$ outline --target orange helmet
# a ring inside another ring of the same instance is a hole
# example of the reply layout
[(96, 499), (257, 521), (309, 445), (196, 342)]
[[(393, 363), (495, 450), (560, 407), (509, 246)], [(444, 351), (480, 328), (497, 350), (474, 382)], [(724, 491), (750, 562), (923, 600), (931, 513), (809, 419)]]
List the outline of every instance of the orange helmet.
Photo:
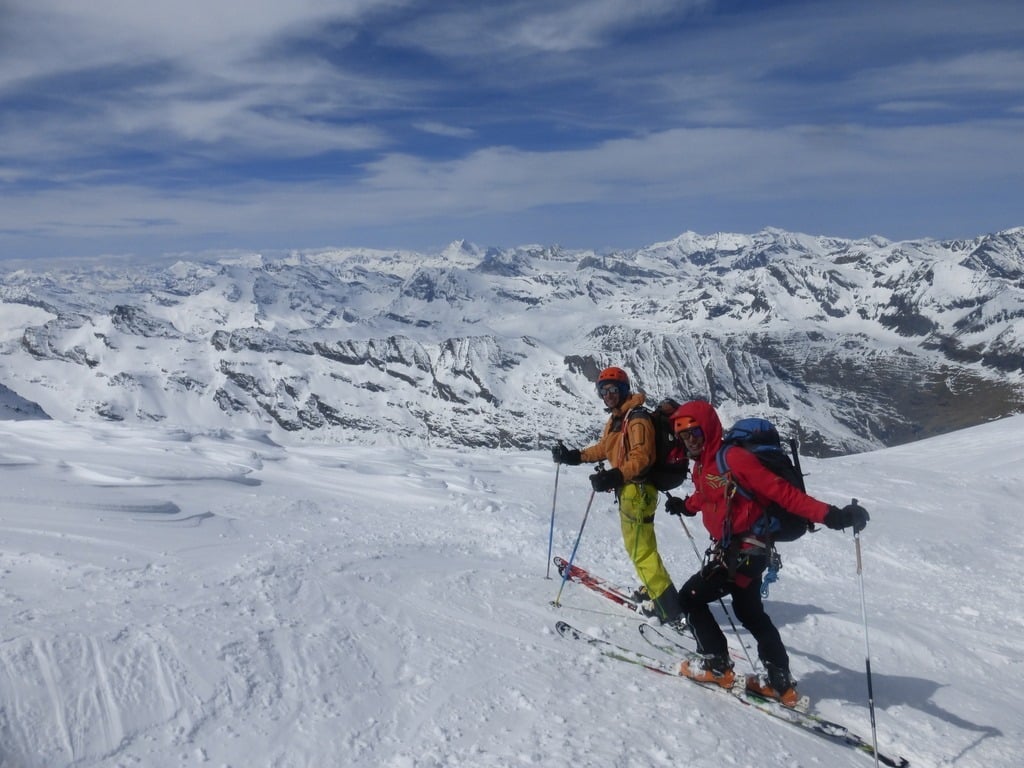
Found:
[(601, 371), (598, 377), (598, 383), (606, 381), (611, 381), (622, 382), (628, 385), (629, 381), (629, 377), (623, 369), (616, 367), (607, 367)]
[(602, 396), (601, 390), (603, 386), (609, 383), (617, 383), (620, 400), (624, 400), (629, 393), (629, 377), (623, 369), (616, 367), (607, 367), (600, 372), (596, 384), (599, 396)]
[(683, 431), (701, 427), (694, 417), (688, 414), (677, 415), (673, 415), (672, 419), (673, 431), (675, 435)]

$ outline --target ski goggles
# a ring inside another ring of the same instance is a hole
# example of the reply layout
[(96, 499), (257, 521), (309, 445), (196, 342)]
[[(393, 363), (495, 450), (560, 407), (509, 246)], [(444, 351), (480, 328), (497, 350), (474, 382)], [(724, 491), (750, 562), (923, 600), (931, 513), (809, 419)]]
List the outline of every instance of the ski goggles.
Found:
[(699, 425), (691, 428), (679, 430), (675, 433), (677, 438), (684, 441), (691, 440), (701, 439), (705, 436)]
[(681, 440), (702, 438), (704, 434), (701, 428), (697, 422), (692, 416), (686, 415), (676, 418), (673, 422), (673, 429), (676, 436)]

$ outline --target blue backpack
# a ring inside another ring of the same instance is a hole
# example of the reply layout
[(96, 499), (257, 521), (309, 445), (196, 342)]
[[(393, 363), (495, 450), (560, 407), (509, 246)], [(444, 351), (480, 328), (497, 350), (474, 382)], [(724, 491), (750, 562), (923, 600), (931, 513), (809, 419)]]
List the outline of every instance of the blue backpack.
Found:
[[(800, 469), (796, 438), (790, 440), (791, 458), (782, 447), (779, 434), (775, 426), (764, 418), (746, 418), (738, 421), (723, 436), (722, 446), (717, 453), (716, 459), (719, 472), (723, 475), (729, 474), (737, 492), (745, 498), (753, 500), (755, 496), (739, 484), (731, 474), (727, 460), (727, 454), (731, 447), (740, 447), (752, 453), (764, 467), (800, 490), (805, 491), (802, 473)], [(760, 536), (770, 543), (793, 541), (816, 528), (811, 521), (787, 510), (773, 501), (765, 509), (764, 514), (751, 530), (755, 535)]]

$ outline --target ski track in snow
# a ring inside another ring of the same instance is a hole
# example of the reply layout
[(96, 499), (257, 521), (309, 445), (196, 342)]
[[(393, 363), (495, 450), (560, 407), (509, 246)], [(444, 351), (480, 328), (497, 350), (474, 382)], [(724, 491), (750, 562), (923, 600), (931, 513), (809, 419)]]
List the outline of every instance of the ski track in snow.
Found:
[[(196, 433), (36, 422), (0, 423), (0, 616), (0, 767), (123, 766), (356, 766), (395, 768), (542, 766), (868, 766), (871, 759), (787, 727), (675, 680), (607, 659), (553, 633), (557, 618), (649, 653), (632, 616), (570, 583), (552, 608), (561, 581), (546, 562), (554, 473), (548, 455), (276, 445), (258, 433)], [(1024, 417), (913, 445), (826, 461), (804, 460), (811, 492), (835, 504), (855, 495), (873, 514), (862, 543), (879, 745), (919, 766), (1016, 766), (1024, 738), (1024, 603), (1017, 583), (1024, 561), (1018, 502), (1024, 490), (1024, 453), (1017, 436)], [(768, 603), (791, 653), (794, 672), (822, 714), (869, 738), (863, 627), (852, 536), (825, 530), (783, 547), (784, 567)], [(576, 562), (625, 586), (634, 583), (608, 495), (597, 496), (581, 540)], [(569, 557), (589, 494), (586, 467), (561, 469), (553, 552)], [(659, 514), (660, 549), (678, 584), (698, 563), (678, 521)], [(695, 518), (685, 522), (703, 550), (707, 537)]]

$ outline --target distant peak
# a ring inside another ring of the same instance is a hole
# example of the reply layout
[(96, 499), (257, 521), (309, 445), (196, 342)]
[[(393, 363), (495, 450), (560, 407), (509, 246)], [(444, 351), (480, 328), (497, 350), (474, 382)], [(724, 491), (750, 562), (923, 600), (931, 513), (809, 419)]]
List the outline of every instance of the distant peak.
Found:
[(443, 253), (458, 253), (472, 255), (478, 255), (480, 251), (479, 247), (473, 243), (465, 239), (458, 239), (453, 241), (444, 249)]

